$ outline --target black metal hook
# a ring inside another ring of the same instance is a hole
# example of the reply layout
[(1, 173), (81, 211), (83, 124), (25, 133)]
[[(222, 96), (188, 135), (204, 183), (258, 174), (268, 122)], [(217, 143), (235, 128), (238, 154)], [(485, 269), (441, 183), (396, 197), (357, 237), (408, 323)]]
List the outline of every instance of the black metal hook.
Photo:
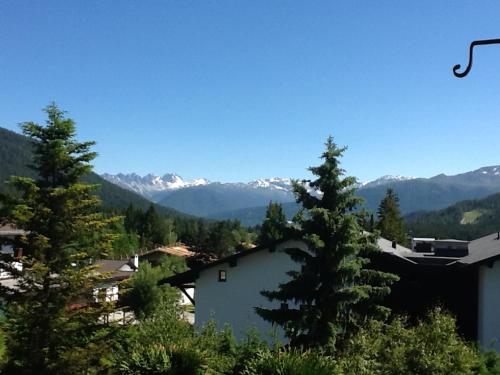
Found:
[(457, 72), (461, 67), (461, 66), (462, 65), (458, 64), (453, 67), (453, 73), (456, 77), (461, 78), (465, 77), (470, 71), (472, 67), (473, 57), (473, 50), (474, 46), (479, 45), (500, 44), (500, 39), (489, 39), (487, 40), (482, 40), (474, 41), (470, 44), (469, 51), (469, 61), (467, 66), (465, 70), (461, 73)]

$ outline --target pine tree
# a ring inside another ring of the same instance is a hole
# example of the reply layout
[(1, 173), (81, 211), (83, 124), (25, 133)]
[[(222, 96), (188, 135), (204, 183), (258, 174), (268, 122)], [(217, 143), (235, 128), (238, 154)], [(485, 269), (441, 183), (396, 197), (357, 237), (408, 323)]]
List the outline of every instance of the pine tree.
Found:
[[(293, 248), (285, 250), (293, 260), (301, 264), (301, 271), (289, 271), (290, 280), (280, 285), (278, 290), (261, 292), (270, 300), (282, 302), (280, 308), (272, 309), (256, 308), (257, 312), (266, 320), (283, 327), (292, 344), (310, 347), (327, 345), (331, 348), (340, 347), (369, 319), (384, 319), (390, 311), (379, 304), (382, 298), (390, 292), (390, 285), (398, 278), (393, 275), (369, 269), (366, 256), (377, 250), (375, 236), (364, 234), (353, 211), (360, 200), (353, 195), (355, 178), (343, 177), (344, 171), (340, 166), (340, 159), (346, 148), (337, 148), (331, 136), (326, 142), (326, 151), (322, 154), (323, 164), (309, 169), (318, 178), (313, 181), (294, 182), (294, 192), (298, 203), (302, 205), (304, 211), (295, 218), (299, 227), (295, 236), (300, 238), (307, 244), (309, 251)], [(306, 184), (315, 191), (320, 192), (321, 196), (309, 193)]]
[(404, 226), (404, 222), (400, 213), (399, 198), (392, 188), (388, 188), (385, 196), (380, 203), (378, 211), (378, 219), (377, 228), (380, 232), (381, 236), (391, 241), (395, 241), (400, 244), (406, 245), (407, 241), (407, 237)]
[(24, 177), (12, 177), (11, 182), (19, 194), (5, 201), (8, 220), (29, 233), (22, 238), (23, 247), (22, 272), (11, 267), (12, 257), (6, 255), (2, 260), (2, 268), (9, 270), (15, 278), (17, 286), (14, 290), (3, 287), (0, 291), (3, 302), (2, 308), (6, 317), (4, 328), (7, 335), (8, 363), (5, 372), (23, 374), (51, 374), (80, 373), (90, 368), (101, 358), (92, 350), (105, 350), (106, 335), (109, 331), (102, 322), (102, 315), (112, 310), (112, 304), (90, 305), (93, 289), (102, 279), (91, 264), (91, 259), (106, 254), (111, 248), (115, 236), (106, 230), (113, 219), (106, 219), (98, 212), (99, 200), (93, 193), (97, 186), (81, 183), (80, 178), (91, 171), (90, 161), (97, 155), (89, 150), (93, 142), (78, 143), (75, 139), (75, 123), (53, 104), (45, 108), (48, 118), (45, 126), (29, 122), (22, 124), (23, 133), (34, 142), (34, 158), (32, 168), (37, 175), (35, 179)]
[(266, 213), (266, 217), (262, 225), (258, 239), (259, 244), (266, 246), (273, 243), (281, 240), (284, 238), (287, 221), (281, 203), (276, 203), (270, 202), (267, 208)]

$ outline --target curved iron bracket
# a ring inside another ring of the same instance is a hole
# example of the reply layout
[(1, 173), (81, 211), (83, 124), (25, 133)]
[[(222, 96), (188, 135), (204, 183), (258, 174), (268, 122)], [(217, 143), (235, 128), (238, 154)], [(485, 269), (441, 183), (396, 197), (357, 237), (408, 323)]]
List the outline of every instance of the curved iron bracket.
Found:
[(459, 73), (458, 70), (462, 67), (460, 66), (462, 65), (458, 64), (453, 67), (453, 73), (456, 77), (461, 78), (465, 77), (470, 71), (472, 67), (473, 59), (473, 50), (474, 46), (479, 45), (500, 44), (500, 39), (489, 39), (487, 40), (482, 40), (474, 41), (470, 44), (469, 51), (469, 61), (467, 66), (463, 72)]

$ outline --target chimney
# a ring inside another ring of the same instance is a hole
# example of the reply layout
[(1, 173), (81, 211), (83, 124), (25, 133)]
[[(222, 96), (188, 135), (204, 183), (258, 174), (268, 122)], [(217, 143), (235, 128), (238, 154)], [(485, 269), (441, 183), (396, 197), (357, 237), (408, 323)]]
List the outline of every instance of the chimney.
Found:
[(21, 248), (16, 248), (14, 251), (14, 258), (16, 259), (20, 259), (23, 255), (23, 249)]
[(397, 242), (396, 241), (392, 241), (392, 248), (395, 249), (396, 249), (397, 245)]
[(136, 253), (135, 255), (131, 257), (131, 262), (135, 269), (138, 270), (139, 266), (139, 257)]

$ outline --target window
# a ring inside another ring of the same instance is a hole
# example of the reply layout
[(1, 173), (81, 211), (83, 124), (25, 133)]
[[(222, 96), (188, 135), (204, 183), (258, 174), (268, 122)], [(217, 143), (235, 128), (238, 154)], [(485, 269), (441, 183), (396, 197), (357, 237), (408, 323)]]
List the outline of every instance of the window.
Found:
[(218, 277), (218, 281), (221, 282), (226, 282), (227, 277), (226, 272), (225, 270), (219, 270)]

